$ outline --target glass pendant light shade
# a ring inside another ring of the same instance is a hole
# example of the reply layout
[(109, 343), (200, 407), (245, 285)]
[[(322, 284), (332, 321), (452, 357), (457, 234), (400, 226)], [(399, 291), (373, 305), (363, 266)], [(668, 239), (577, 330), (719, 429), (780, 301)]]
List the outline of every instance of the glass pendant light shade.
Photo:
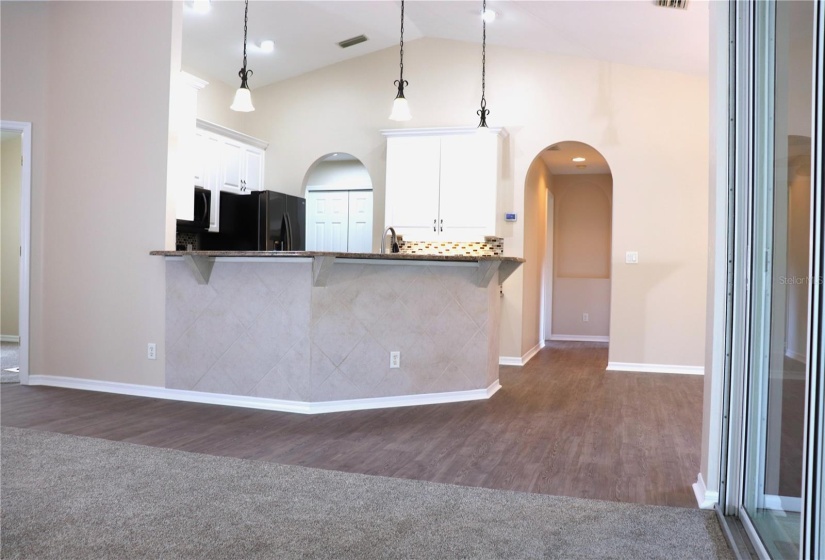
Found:
[(389, 119), (395, 121), (409, 121), (412, 117), (408, 102), (403, 95), (399, 95), (393, 102), (392, 109)]
[(233, 102), (230, 108), (232, 110), (240, 112), (250, 112), (255, 110), (251, 98), (251, 93), (249, 89), (244, 87), (240, 87), (235, 94)]

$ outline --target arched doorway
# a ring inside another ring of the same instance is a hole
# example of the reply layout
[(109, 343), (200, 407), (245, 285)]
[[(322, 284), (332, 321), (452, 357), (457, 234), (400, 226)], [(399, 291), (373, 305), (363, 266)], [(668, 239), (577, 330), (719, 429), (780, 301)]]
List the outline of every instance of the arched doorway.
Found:
[(311, 165), (305, 176), (303, 188), (307, 204), (307, 236), (306, 249), (310, 251), (365, 252), (372, 252), (373, 202), (372, 181), (365, 166), (358, 158), (346, 153), (332, 153), (321, 157)]
[(542, 328), (545, 340), (599, 342), (609, 342), (610, 315), (612, 223), (613, 180), (609, 165), (600, 152), (588, 144), (574, 141), (566, 141), (551, 145), (539, 154), (534, 163), (545, 166), (547, 171), (547, 214), (544, 265)]

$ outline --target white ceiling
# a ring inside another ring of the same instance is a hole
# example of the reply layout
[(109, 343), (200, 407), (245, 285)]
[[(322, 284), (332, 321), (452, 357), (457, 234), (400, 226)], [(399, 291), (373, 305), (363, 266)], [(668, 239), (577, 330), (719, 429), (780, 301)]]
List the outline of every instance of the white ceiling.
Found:
[[(561, 1), (489, 0), (487, 6), (498, 13), (496, 21), (487, 26), (487, 43), (695, 74), (706, 74), (708, 65), (708, 0), (689, 0), (687, 9), (661, 8), (652, 0), (589, 0)], [(247, 65), (254, 73), (250, 80), (250, 88), (257, 88), (351, 58), (398, 45), (401, 1), (297, 0), (274, 1), (252, 0), (249, 6)], [(242, 65), (244, 2), (237, 0), (213, 0), (211, 10), (204, 14), (193, 11), (191, 0), (186, 0), (183, 22), (183, 66), (210, 79), (220, 79), (235, 88), (239, 82), (237, 75)], [(408, 0), (405, 4), (405, 41), (426, 37), (481, 42), (480, 1)], [(341, 50), (337, 42), (362, 34), (368, 36), (369, 41)], [(257, 46), (264, 39), (274, 39), (277, 49), (271, 54), (262, 53)]]
[[(610, 173), (609, 165), (601, 153), (589, 145), (581, 142), (570, 141), (566, 142), (560, 142), (542, 151), (540, 155), (553, 175), (586, 174), (605, 174)], [(573, 162), (572, 158), (585, 157), (585, 162)]]

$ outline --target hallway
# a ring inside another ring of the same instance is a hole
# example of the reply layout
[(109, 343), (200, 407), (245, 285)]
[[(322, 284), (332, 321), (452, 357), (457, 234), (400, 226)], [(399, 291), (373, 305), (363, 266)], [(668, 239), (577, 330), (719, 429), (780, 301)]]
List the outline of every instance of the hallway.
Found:
[(699, 470), (703, 377), (693, 376), (605, 372), (608, 346), (600, 343), (552, 342), (523, 368), (501, 367), (501, 390), (488, 401), (326, 414), (311, 416), (53, 388), (6, 385), (2, 387), (2, 425), (94, 437), (186, 451), (351, 472), (488, 488), (644, 504), (697, 507), (691, 486)]

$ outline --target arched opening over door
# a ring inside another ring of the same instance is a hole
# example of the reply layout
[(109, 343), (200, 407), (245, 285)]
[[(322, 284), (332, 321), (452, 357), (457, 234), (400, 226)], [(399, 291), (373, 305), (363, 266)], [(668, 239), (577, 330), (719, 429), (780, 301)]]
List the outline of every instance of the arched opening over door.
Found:
[(307, 202), (306, 215), (306, 250), (367, 253), (372, 251), (373, 203), (372, 181), (367, 169), (359, 159), (348, 153), (331, 153), (323, 156), (314, 162), (305, 175), (303, 190)]
[(565, 141), (551, 145), (537, 155), (533, 163), (544, 176), (543, 181), (546, 185), (546, 221), (539, 230), (546, 232), (544, 239), (543, 264), (542, 299), (540, 313), (542, 340), (598, 342), (609, 342), (611, 278), (612, 216), (613, 187), (612, 173), (606, 160), (598, 150), (585, 143), (574, 141)]

